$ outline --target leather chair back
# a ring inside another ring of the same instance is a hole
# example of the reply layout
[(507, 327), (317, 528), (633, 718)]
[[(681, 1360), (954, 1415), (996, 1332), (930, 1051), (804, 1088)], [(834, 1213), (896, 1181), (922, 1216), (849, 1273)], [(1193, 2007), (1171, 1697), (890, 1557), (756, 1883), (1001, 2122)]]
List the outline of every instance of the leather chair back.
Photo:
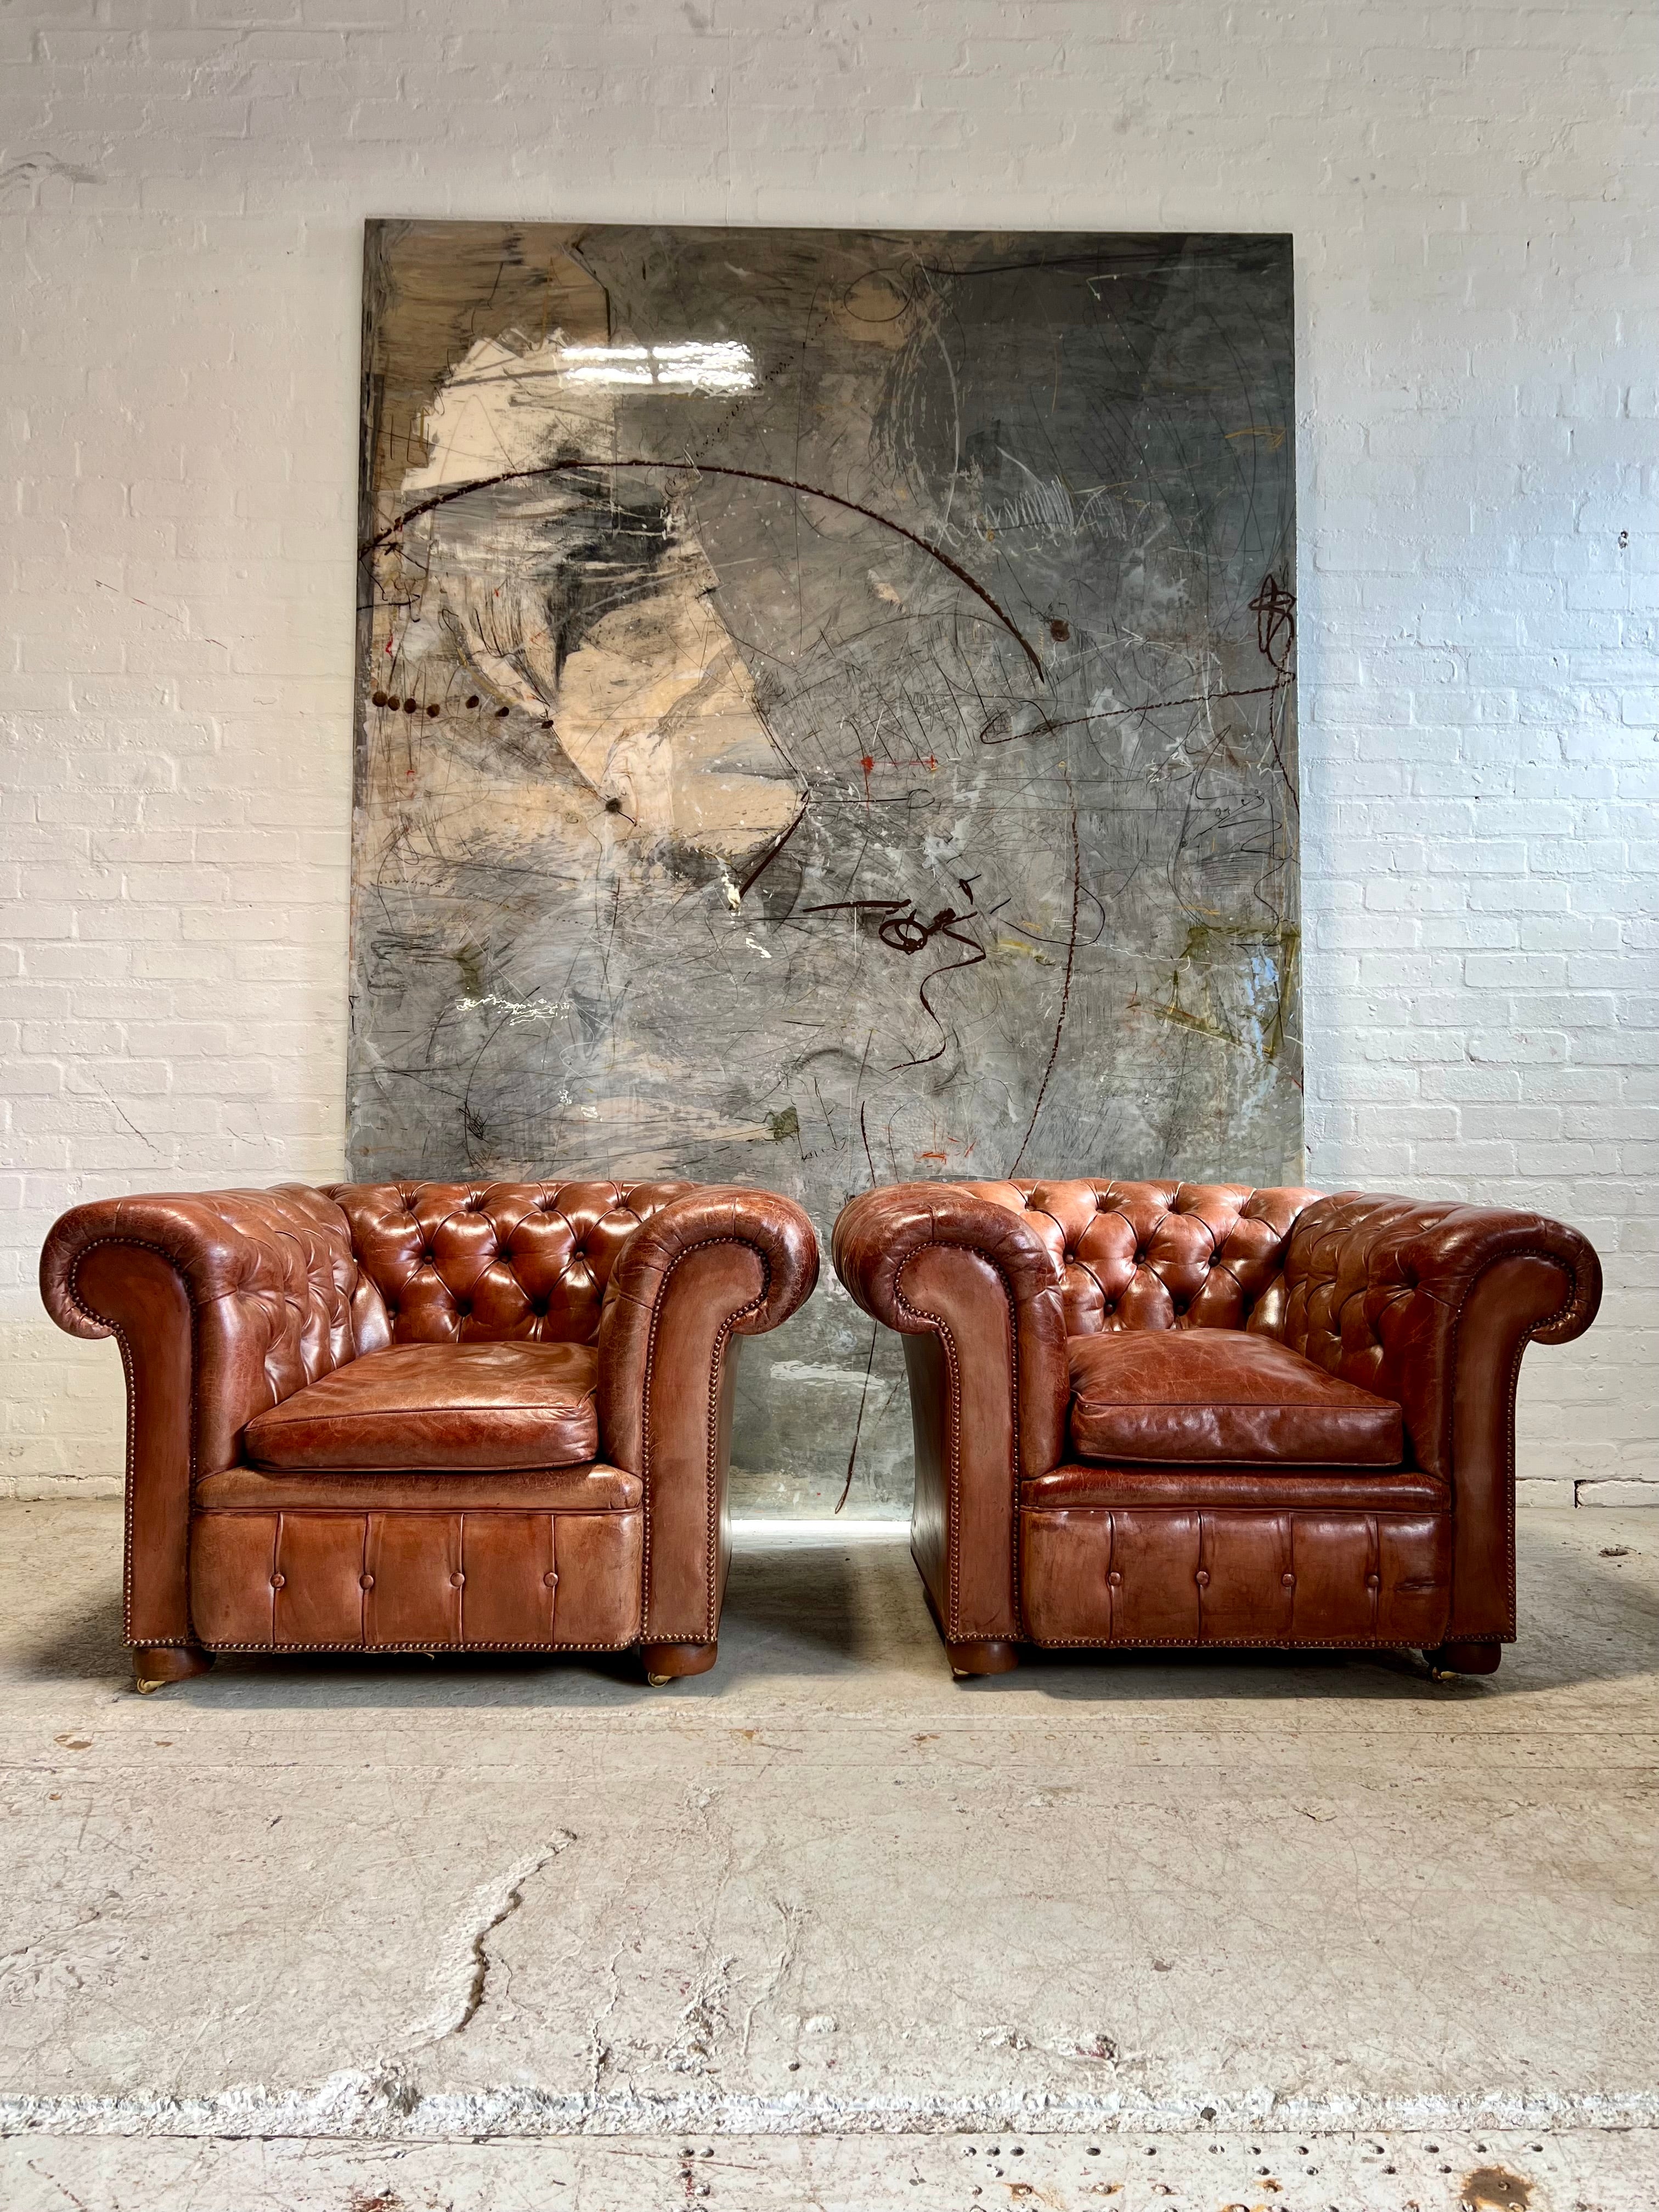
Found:
[(1062, 1267), (1066, 1334), (1079, 1335), (1118, 1329), (1253, 1328), (1279, 1336), (1290, 1301), (1285, 1271), (1296, 1222), (1322, 1194), (1310, 1189), (1163, 1182), (1079, 1180), (966, 1185), (986, 1200), (1025, 1212)]
[(604, 1298), (616, 1254), (635, 1228), (694, 1186), (684, 1182), (401, 1182), (335, 1186), (327, 1194), (346, 1217), (362, 1285), (354, 1304), (356, 1349), (363, 1353), (392, 1345), (508, 1340), (588, 1344), (597, 1340)]

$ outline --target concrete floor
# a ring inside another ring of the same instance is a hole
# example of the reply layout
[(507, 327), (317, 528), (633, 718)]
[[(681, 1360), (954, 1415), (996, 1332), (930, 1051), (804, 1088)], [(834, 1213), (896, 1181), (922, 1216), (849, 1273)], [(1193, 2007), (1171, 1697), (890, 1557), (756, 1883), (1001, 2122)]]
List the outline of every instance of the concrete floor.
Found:
[(1523, 1520), (1521, 1642), (1492, 1680), (1437, 1686), (1409, 1656), (1052, 1659), (969, 1686), (950, 1680), (899, 1530), (750, 1527), (742, 1531), (714, 1674), (648, 1692), (627, 1662), (222, 1662), (211, 1676), (143, 1700), (126, 1691), (118, 1627), (119, 1509), (100, 1503), (0, 1505), (0, 1721), (6, 1880), (0, 1904), (0, 2207), (484, 2212), (692, 2204), (877, 2209), (1279, 2207), (1279, 2212), (1437, 2212), (1459, 2205), (1603, 2212), (1659, 2206), (1659, 1940), (1654, 1784), (1659, 1644), (1659, 1515), (1535, 1512)]

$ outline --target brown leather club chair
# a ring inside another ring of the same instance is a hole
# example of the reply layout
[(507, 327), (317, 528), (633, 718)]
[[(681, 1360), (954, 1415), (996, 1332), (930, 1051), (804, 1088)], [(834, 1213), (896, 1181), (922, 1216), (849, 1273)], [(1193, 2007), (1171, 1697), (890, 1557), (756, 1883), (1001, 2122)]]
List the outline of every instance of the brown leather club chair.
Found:
[(1598, 1256), (1580, 1233), (1534, 1213), (1307, 1189), (1080, 1181), (890, 1186), (848, 1204), (834, 1231), (834, 1264), (855, 1301), (904, 1336), (916, 1448), (913, 1554), (957, 1676), (1012, 1668), (1022, 1641), (1046, 1647), (1419, 1647), (1437, 1672), (1491, 1673), (1515, 1633), (1514, 1402), (1520, 1358), (1528, 1341), (1566, 1342), (1589, 1327), (1601, 1297)]
[(118, 1339), (128, 1382), (125, 1630), (140, 1690), (204, 1671), (216, 1651), (589, 1651), (640, 1646), (652, 1681), (700, 1673), (714, 1663), (729, 1547), (725, 1504), (737, 1338), (774, 1329), (810, 1295), (818, 1270), (815, 1235), (799, 1206), (766, 1192), (678, 1182), (410, 1182), (132, 1197), (78, 1206), (57, 1223), (42, 1253), (41, 1291), (52, 1318), (71, 1334)]

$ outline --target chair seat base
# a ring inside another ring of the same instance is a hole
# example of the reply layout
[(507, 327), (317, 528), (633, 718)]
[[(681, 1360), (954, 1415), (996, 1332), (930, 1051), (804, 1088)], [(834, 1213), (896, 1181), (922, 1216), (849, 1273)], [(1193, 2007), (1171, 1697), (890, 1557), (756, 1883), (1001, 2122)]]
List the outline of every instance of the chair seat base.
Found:
[(641, 1638), (643, 1517), (640, 1510), (564, 1511), (496, 1505), (487, 1477), (478, 1476), (476, 1510), (358, 1509), (350, 1476), (342, 1476), (334, 1504), (279, 1510), (198, 1510), (192, 1516), (190, 1538), (191, 1612), (193, 1631), (207, 1648), (251, 1650), (489, 1650), (629, 1648)]
[(1403, 1511), (1256, 1504), (1241, 1481), (1237, 1504), (1022, 1510), (1020, 1516), (1020, 1583), (1024, 1627), (1032, 1641), (1042, 1645), (1436, 1648), (1445, 1635), (1451, 1602), (1452, 1523), (1450, 1514), (1419, 1508)]

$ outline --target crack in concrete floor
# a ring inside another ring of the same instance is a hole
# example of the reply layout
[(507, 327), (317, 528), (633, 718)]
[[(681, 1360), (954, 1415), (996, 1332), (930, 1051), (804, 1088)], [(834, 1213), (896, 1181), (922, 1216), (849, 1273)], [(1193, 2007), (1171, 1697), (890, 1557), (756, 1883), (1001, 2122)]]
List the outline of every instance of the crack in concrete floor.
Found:
[[(0, 1807), (11, 1878), (0, 1905), (0, 2172), (22, 2149), (74, 2191), (112, 2142), (277, 2140), (318, 2178), (344, 2142), (422, 2172), (432, 2142), (517, 2141), (529, 2175), (562, 2135), (620, 2147), (583, 2188), (658, 2169), (686, 2129), (722, 2144), (710, 2172), (749, 2172), (760, 2204), (793, 2185), (924, 2205), (935, 2153), (964, 2130), (1022, 2128), (1024, 2160), (1118, 2148), (1150, 2127), (1184, 2157), (1212, 2129), (1412, 2145), (1428, 2130), (1539, 2130), (1543, 2144), (1656, 2145), (1655, 1689), (1659, 1662), (1659, 1518), (1536, 1514), (1522, 1521), (1522, 1639), (1492, 1682), (1436, 1686), (1410, 1657), (1051, 1660), (973, 1686), (951, 1683), (901, 1542), (794, 1530), (739, 1549), (717, 1673), (653, 1693), (617, 1662), (510, 1666), (234, 1662), (152, 1702), (120, 1686), (118, 1514), (102, 1504), (0, 1507)], [(811, 2141), (871, 2146), (866, 2164), (799, 2166)], [(972, 2185), (1000, 2204), (1039, 2169), (1029, 2163)]]
[(411, 2031), (408, 2041), (414, 2050), (465, 2032), (483, 2006), (491, 1961), (486, 1948), (487, 1938), (522, 1905), (524, 1887), (562, 1851), (577, 1840), (574, 1832), (565, 1829), (552, 1840), (520, 1857), (507, 1870), (477, 1888), (469, 1907), (453, 1928), (433, 1975), (441, 1991), (447, 1985), (452, 1994), (440, 1999), (436, 2011)]

